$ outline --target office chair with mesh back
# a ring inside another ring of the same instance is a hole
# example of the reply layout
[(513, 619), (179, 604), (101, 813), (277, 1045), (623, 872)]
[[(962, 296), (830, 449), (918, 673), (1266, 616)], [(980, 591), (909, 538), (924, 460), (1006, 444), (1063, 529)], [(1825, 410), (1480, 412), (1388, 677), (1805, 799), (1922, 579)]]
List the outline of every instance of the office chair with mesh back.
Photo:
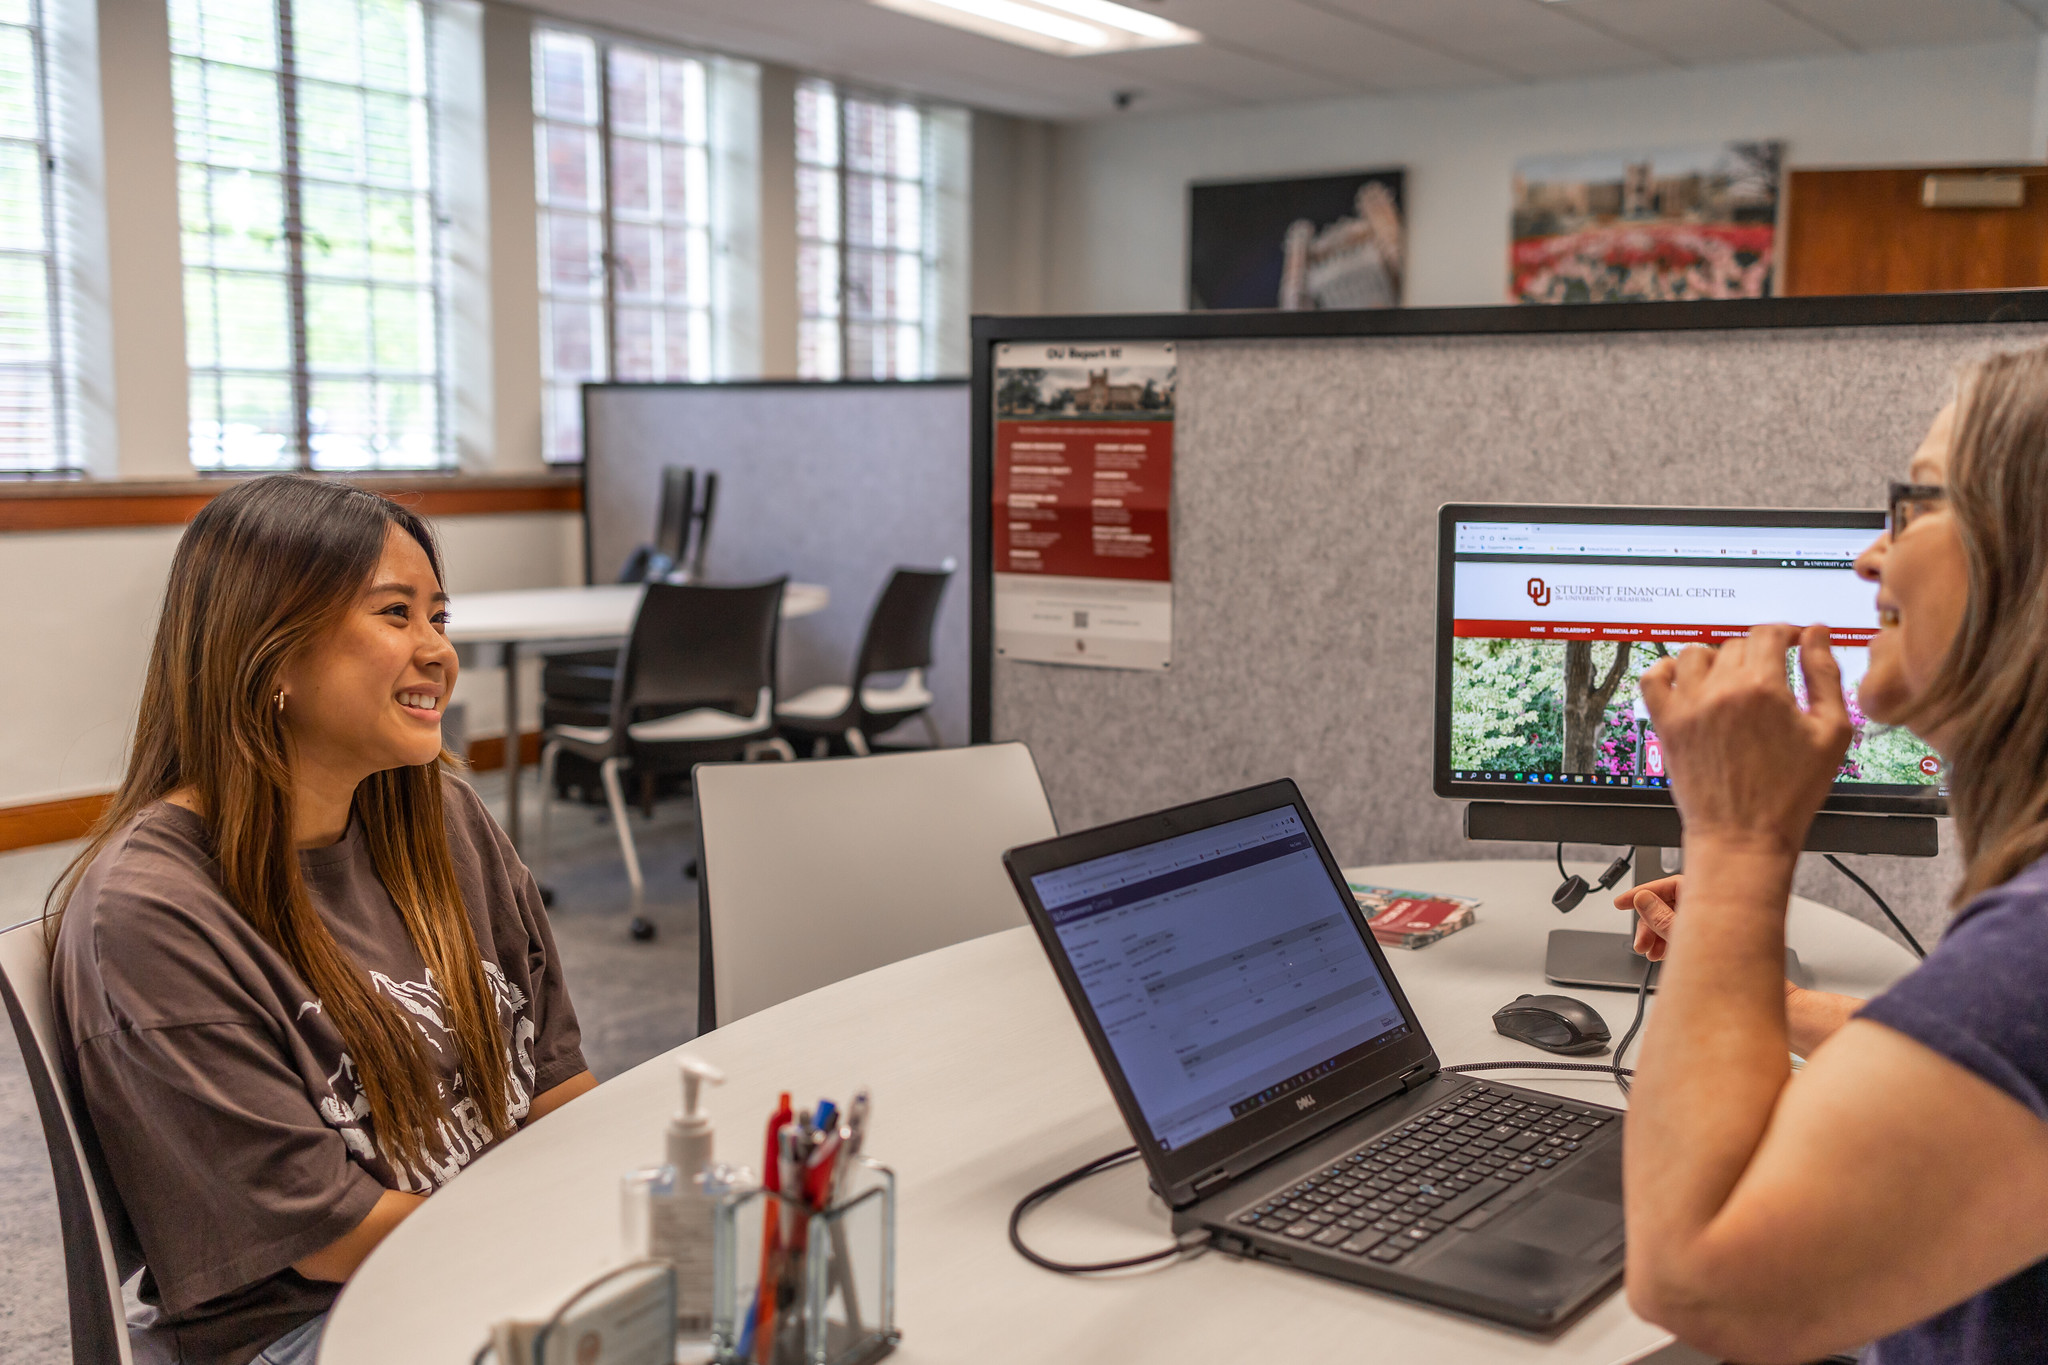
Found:
[(633, 893), (633, 936), (644, 941), (654, 935), (654, 925), (638, 912), (645, 888), (621, 781), (622, 770), (639, 778), (643, 805), (651, 810), (656, 775), (688, 771), (696, 762), (759, 758), (768, 753), (793, 760), (795, 751), (775, 734), (774, 704), (777, 639), (785, 578), (732, 588), (658, 583), (648, 585), (620, 664), (604, 725), (553, 725), (544, 729), (541, 763), (542, 850), (547, 850), (554, 769), (561, 756), (569, 753), (597, 765)]
[(48, 955), (40, 919), (0, 932), (0, 995), (15, 1032), (40, 1116), (55, 1184), (67, 1277), (72, 1355), (75, 1365), (132, 1365), (121, 1285), (143, 1265), (138, 1243), (110, 1180), (82, 1104), (75, 1103), (58, 1050), (58, 1022), (50, 999)]
[[(932, 748), (940, 747), (940, 735), (928, 711), (934, 699), (924, 677), (933, 660), (932, 641), (937, 611), (955, 565), (950, 559), (938, 570), (896, 568), (870, 615), (857, 658), (851, 686), (833, 684), (814, 687), (777, 707), (777, 721), (786, 736), (811, 739), (813, 756), (824, 756), (831, 736), (841, 736), (853, 755), (867, 755), (871, 738), (913, 718), (921, 719)], [(902, 673), (902, 681), (893, 687), (870, 686), (870, 678)]]

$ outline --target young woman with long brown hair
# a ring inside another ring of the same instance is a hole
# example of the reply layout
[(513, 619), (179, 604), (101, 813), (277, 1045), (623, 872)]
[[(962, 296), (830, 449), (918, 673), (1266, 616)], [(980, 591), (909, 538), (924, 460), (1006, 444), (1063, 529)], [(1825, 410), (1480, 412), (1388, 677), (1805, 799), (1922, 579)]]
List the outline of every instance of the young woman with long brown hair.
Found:
[(308, 1361), (338, 1287), (385, 1234), (485, 1148), (593, 1086), (549, 929), (531, 877), (469, 786), (444, 773), (440, 722), (457, 676), (437, 550), (425, 522), (385, 498), (338, 482), (284, 475), (247, 481), (216, 498), (193, 521), (176, 552), (147, 674), (129, 769), (103, 821), (50, 899), (54, 993), (66, 1062), (143, 1253), (142, 1317), (130, 1326), (138, 1359), (189, 1364)]
[[(1637, 948), (1667, 960), (1627, 1120), (1628, 1292), (1638, 1311), (1719, 1358), (1792, 1363), (1869, 1344), (1865, 1365), (2048, 1361), (2048, 348), (1992, 357), (1969, 368), (1893, 493), (1890, 529), (1857, 562), (1876, 589), (1879, 630), (1858, 695), (1867, 717), (1910, 727), (1943, 755), (1965, 868), (1954, 918), (1924, 963), (1873, 1002), (1798, 990), (1782, 979), (1785, 915), (1795, 858), (1851, 738), (1840, 679), (1822, 627), (1765, 626), (1713, 653), (1698, 647), (1652, 666), (1642, 681), (1684, 823), (1685, 873), (1618, 898), (1638, 913)], [(1802, 712), (1786, 682), (1786, 653), (1796, 642), (1812, 704)], [(1796, 1079), (1788, 1072), (1787, 1047), (1810, 1059)]]

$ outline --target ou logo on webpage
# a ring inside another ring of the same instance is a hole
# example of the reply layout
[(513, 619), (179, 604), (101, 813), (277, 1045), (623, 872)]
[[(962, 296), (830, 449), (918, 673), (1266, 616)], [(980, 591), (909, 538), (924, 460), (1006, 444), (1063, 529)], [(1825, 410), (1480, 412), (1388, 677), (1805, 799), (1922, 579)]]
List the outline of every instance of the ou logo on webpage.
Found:
[(1538, 607), (1547, 607), (1551, 601), (1551, 591), (1545, 580), (1539, 577), (1533, 577), (1527, 580), (1526, 588), (1527, 594), (1534, 605)]

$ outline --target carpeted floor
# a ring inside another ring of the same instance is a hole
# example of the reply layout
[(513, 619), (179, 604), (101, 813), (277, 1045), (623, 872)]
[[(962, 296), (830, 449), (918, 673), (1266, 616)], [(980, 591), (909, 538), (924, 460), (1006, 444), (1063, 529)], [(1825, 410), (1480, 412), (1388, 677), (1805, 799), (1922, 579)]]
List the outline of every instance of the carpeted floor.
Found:
[[(553, 856), (543, 860), (535, 850), (537, 819), (530, 768), (523, 813), (535, 872), (557, 892), (551, 920), (583, 1031), (585, 1056), (598, 1078), (606, 1079), (693, 1037), (696, 1013), (696, 890), (682, 875), (684, 864), (695, 856), (695, 827), (687, 801), (658, 805), (652, 823), (634, 815), (634, 831), (648, 885), (644, 912), (660, 929), (653, 943), (635, 943), (627, 933), (629, 890), (609, 817), (583, 807), (556, 806)], [(55, 1205), (41, 1127), (11, 1029), (0, 1029), (0, 1361), (10, 1365), (69, 1365), (67, 1302)], [(0, 928), (39, 914), (44, 893), (71, 854), (61, 846), (0, 855)], [(482, 773), (475, 783), (502, 819), (503, 779)]]

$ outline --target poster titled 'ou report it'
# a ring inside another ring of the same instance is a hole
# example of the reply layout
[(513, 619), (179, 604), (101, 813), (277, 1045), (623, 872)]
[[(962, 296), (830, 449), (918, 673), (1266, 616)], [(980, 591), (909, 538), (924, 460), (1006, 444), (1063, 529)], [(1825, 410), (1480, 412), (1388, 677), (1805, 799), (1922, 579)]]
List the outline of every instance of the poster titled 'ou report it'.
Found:
[(1009, 659), (1122, 669), (1166, 669), (1172, 654), (1172, 591), (1169, 535), (1176, 373), (1173, 343), (999, 344), (995, 372), (993, 523), (995, 653)]

